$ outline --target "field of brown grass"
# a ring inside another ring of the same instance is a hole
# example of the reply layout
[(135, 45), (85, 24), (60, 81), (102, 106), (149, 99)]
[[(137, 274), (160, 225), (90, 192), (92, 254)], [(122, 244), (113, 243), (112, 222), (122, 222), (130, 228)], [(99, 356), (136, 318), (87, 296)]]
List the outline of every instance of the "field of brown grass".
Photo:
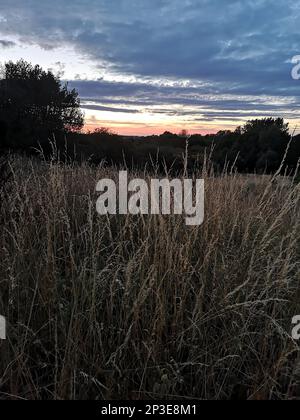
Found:
[[(8, 319), (7, 340), (0, 342), (0, 399), (178, 399), (182, 398), (211, 399), (292, 399), (300, 398), (300, 343), (291, 339), (292, 317), (300, 313), (300, 185), (292, 180), (276, 176), (248, 177), (232, 173), (216, 176), (206, 168), (195, 176), (206, 179), (205, 220), (203, 226), (187, 227), (182, 216), (99, 216), (96, 212), (96, 183), (102, 178), (117, 178), (119, 171), (115, 168), (41, 162), (35, 159), (16, 157), (11, 159), (12, 178), (2, 199), (0, 222), (0, 313)], [(132, 178), (142, 175), (131, 171)]]

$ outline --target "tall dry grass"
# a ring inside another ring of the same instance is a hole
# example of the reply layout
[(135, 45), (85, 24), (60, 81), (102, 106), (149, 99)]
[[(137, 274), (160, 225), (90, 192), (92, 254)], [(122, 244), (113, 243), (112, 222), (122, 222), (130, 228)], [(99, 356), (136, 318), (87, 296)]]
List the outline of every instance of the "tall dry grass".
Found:
[(244, 399), (296, 398), (300, 396), (300, 345), (291, 338), (291, 318), (300, 312), (299, 262), (300, 238), (300, 185), (281, 177), (250, 177), (225, 173), (220, 178), (206, 170), (195, 175), (206, 179), (206, 213), (204, 225), (197, 227), (186, 227), (182, 216), (99, 216), (96, 212), (95, 182), (105, 177), (118, 178), (117, 169), (41, 162), (32, 159), (16, 157), (11, 163), (12, 175), (9, 191), (2, 203), (0, 234), (0, 282), (1, 286), (0, 313), (6, 316), (9, 324), (8, 339), (0, 343), (0, 398), (51, 399), (153, 399), (157, 398)]

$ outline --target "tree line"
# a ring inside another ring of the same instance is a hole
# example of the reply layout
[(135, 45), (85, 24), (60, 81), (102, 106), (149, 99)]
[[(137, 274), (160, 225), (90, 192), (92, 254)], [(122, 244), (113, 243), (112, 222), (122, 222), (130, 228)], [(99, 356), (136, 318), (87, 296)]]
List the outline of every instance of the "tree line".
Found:
[(291, 170), (296, 169), (300, 154), (300, 136), (290, 136), (289, 127), (282, 118), (268, 118), (252, 120), (233, 131), (222, 131), (213, 135), (195, 135), (188, 137), (186, 132), (182, 132), (180, 136), (166, 131), (162, 136), (153, 136), (141, 139), (131, 139), (116, 135), (103, 128), (92, 133), (82, 133), (84, 117), (80, 107), (80, 99), (77, 91), (71, 89), (50, 71), (45, 71), (38, 65), (34, 66), (20, 59), (17, 63), (9, 62), (2, 67), (0, 75), (0, 151), (13, 150), (33, 153), (40, 146), (46, 154), (51, 152), (50, 139), (55, 138), (59, 148), (64, 148), (67, 141), (70, 150), (78, 149), (75, 154), (87, 158), (93, 156), (92, 160), (96, 163), (102, 159), (117, 163), (126, 159), (137, 164), (144, 165), (160, 151), (162, 160), (172, 165), (176, 161), (180, 160), (188, 141), (190, 164), (203, 159), (208, 149), (213, 149), (213, 161), (216, 168), (221, 170), (229, 162), (235, 162), (236, 168), (242, 172), (275, 172), (285, 157), (285, 167)]

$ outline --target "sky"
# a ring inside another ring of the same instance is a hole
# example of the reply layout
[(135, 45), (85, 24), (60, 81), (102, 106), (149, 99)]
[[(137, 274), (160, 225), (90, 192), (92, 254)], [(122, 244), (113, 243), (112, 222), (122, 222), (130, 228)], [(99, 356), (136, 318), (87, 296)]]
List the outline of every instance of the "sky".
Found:
[(249, 119), (267, 117), (284, 117), (292, 129), (300, 129), (300, 81), (292, 77), (292, 71), (300, 58), (300, 1), (292, 0), (172, 0), (0, 0), (0, 62), (23, 59), (51, 70), (79, 92), (86, 122), (86, 130), (104, 126), (120, 134), (137, 135), (159, 134), (167, 130), (175, 132), (185, 129), (192, 133), (213, 133), (221, 130), (234, 129)]

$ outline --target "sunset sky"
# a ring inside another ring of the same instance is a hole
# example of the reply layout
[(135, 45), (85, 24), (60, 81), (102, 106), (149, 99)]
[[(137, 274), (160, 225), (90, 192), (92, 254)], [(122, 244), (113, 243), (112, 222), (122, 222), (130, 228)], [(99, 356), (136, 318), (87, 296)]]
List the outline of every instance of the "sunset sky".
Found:
[(121, 134), (143, 135), (163, 132), (167, 130), (175, 132), (186, 129), (190, 132), (210, 133), (223, 129), (232, 129), (249, 119), (267, 116), (283, 116), (293, 127), (300, 126), (299, 106), (300, 92), (300, 80), (292, 80), (292, 57), (300, 54), (300, 2), (292, 0), (170, 0), (0, 0), (0, 62), (23, 58), (46, 69), (51, 69), (79, 91), (86, 120), (86, 128), (108, 127)]

